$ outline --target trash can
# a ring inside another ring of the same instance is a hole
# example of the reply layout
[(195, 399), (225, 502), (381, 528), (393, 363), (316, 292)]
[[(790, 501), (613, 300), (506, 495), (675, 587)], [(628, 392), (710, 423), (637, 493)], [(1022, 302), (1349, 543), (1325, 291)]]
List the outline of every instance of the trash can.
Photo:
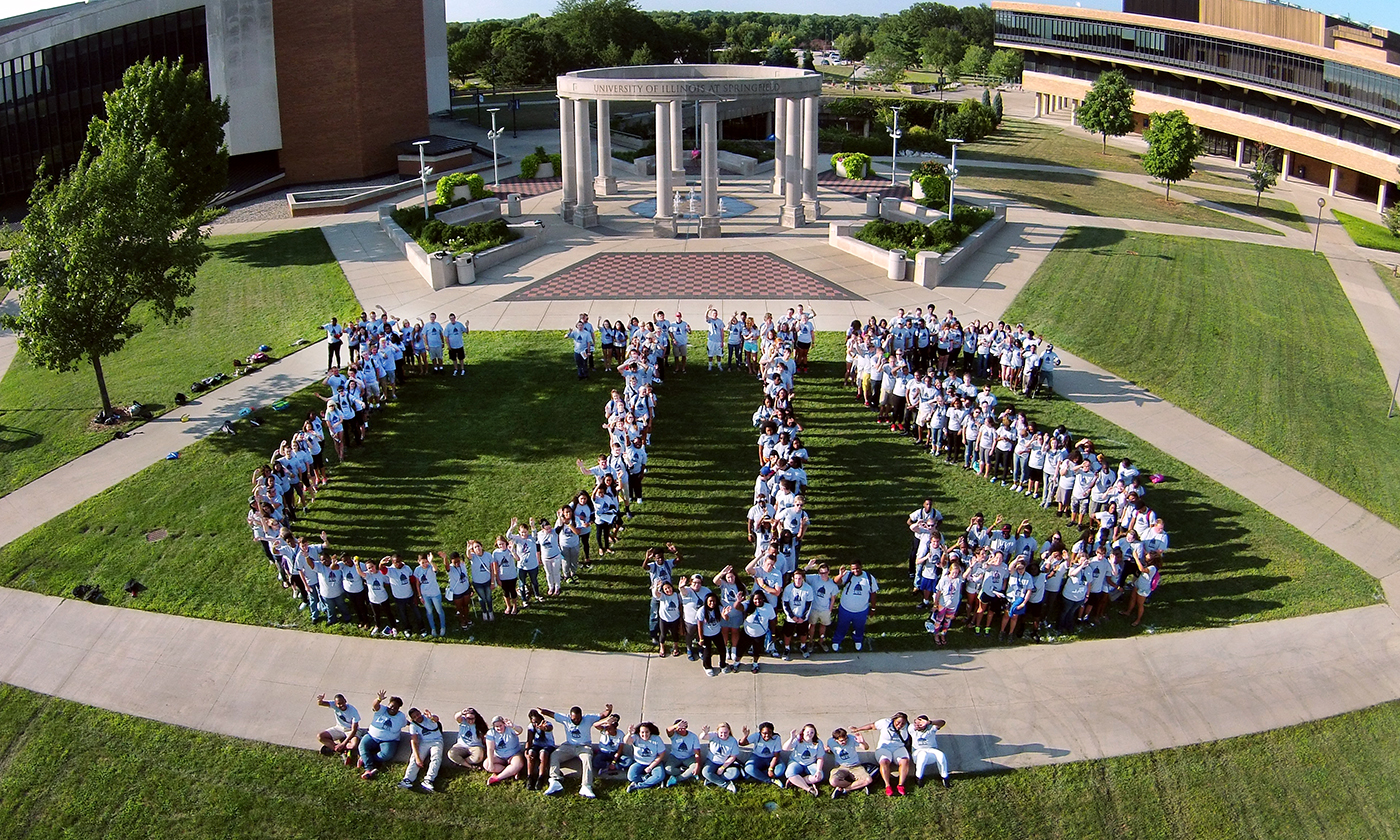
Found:
[(451, 251), (441, 250), (429, 255), (429, 264), (432, 290), (441, 290), (457, 282), (457, 274)]
[(887, 277), (891, 280), (905, 280), (907, 251), (897, 249), (889, 251), (887, 270)]
[(476, 279), (474, 254), (467, 252), (457, 256), (455, 264), (456, 272), (456, 282), (460, 285), (471, 285), (475, 283)]
[(879, 217), (881, 202), (881, 197), (879, 193), (868, 193), (866, 199), (866, 204), (865, 215), (871, 217)]
[(507, 215), (513, 218), (521, 216), (521, 194), (515, 193), (510, 193), (507, 197)]

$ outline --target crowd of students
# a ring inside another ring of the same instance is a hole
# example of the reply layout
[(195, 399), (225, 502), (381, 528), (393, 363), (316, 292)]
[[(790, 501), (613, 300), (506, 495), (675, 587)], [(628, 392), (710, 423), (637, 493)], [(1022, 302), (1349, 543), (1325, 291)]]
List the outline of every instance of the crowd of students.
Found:
[[(902, 796), (933, 771), (944, 787), (950, 787), (948, 759), (936, 740), (946, 721), (898, 712), (869, 724), (835, 728), (824, 742), (813, 723), (791, 729), (786, 739), (771, 721), (734, 730), (726, 721), (694, 731), (683, 717), (664, 728), (645, 720), (624, 728), (611, 703), (592, 715), (575, 705), (566, 714), (542, 707), (531, 708), (523, 725), (498, 714), (489, 719), (469, 706), (445, 720), (427, 709), (403, 709), (403, 700), (378, 691), (366, 720), (343, 694), (316, 696), (316, 703), (331, 710), (334, 723), (318, 735), (321, 752), (356, 768), (364, 780), (372, 780), (397, 753), (407, 728), (408, 758), (400, 788), (435, 792), (444, 757), (459, 768), (487, 772), (487, 787), (522, 779), (528, 789), (554, 795), (563, 791), (563, 762), (578, 761), (581, 797), (593, 799), (599, 778), (627, 779), (627, 793), (697, 781), (735, 793), (740, 781), (791, 788), (817, 797), (826, 784), (832, 798), (858, 791), (871, 792), (879, 780), (887, 796)], [(455, 743), (447, 745), (449, 723), (457, 723)], [(862, 733), (873, 733), (874, 749)]]

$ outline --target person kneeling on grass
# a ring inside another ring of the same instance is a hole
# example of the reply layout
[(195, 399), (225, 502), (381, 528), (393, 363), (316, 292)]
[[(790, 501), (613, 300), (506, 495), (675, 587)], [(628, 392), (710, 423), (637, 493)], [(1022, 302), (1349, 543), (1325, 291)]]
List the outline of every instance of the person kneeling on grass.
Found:
[(329, 756), (343, 753), (346, 766), (352, 765), (362, 732), (360, 728), (361, 719), (358, 710), (349, 704), (344, 694), (336, 694), (332, 701), (327, 701), (323, 693), (316, 696), (317, 705), (329, 707), (334, 715), (335, 723), (330, 729), (321, 732), (318, 737), (321, 744), (321, 754)]
[(443, 731), (440, 719), (429, 710), (412, 708), (408, 711), (411, 754), (404, 777), (399, 786), (404, 789), (412, 789), (420, 771), (426, 769), (421, 785), (423, 791), (431, 793), (441, 765), (444, 746)]
[(389, 697), (386, 704), (386, 691), (380, 690), (372, 707), (372, 715), (368, 734), (361, 739), (359, 746), (360, 764), (364, 769), (361, 778), (368, 781), (377, 774), (381, 764), (393, 756), (403, 729), (407, 722), (407, 716), (401, 711), (402, 701), (400, 697)]

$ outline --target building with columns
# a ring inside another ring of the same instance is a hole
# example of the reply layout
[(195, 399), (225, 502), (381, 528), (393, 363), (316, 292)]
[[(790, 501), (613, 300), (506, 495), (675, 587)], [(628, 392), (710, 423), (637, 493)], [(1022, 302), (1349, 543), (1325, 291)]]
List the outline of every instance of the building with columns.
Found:
[(1023, 86), (1036, 94), (1036, 114), (1073, 111), (1098, 75), (1108, 69), (1122, 70), (1135, 90), (1135, 118), (1139, 132), (1152, 111), (1182, 110), (1201, 129), (1209, 153), (1232, 157), (1241, 168), (1252, 163), (1260, 144), (1279, 150), (1281, 179), (1307, 181), (1328, 190), (1375, 202), (1378, 210), (1400, 199), (1395, 186), (1400, 155), (1400, 34), (1287, 5), (1243, 0), (1123, 0), (1123, 13), (995, 0), (996, 45), (1024, 51)]
[[(597, 195), (616, 195), (610, 132), (610, 102), (651, 102), (655, 108), (656, 206), (652, 229), (656, 237), (677, 236), (681, 191), (689, 192), (683, 164), (682, 115), (686, 103), (699, 103), (702, 210), (697, 223), (702, 239), (721, 236), (718, 152), (718, 105), (735, 101), (773, 103), (776, 160), (773, 193), (784, 198), (780, 222), (786, 227), (801, 227), (821, 216), (817, 194), (817, 134), (821, 77), (815, 72), (787, 68), (731, 65), (660, 65), (590, 69), (558, 76), (563, 192), (559, 211), (565, 220), (585, 228), (598, 224)], [(590, 124), (597, 124), (596, 147)]]

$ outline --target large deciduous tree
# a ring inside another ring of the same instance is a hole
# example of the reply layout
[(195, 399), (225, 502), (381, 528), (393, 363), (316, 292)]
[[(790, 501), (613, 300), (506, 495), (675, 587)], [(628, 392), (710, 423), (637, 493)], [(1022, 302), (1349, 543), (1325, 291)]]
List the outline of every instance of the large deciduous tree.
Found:
[(1203, 151), (1203, 143), (1198, 131), (1181, 109), (1168, 112), (1151, 114), (1144, 136), (1149, 148), (1140, 161), (1146, 173), (1165, 184), (1168, 198), (1172, 184), (1188, 178), (1194, 173), (1194, 161)]
[(139, 157), (153, 143), (166, 154), (172, 175), (171, 194), (180, 216), (195, 214), (228, 185), (228, 154), (223, 128), (229, 118), (228, 104), (220, 97), (211, 97), (204, 67), (187, 68), (182, 57), (175, 62), (143, 60), (124, 71), (121, 87), (104, 95), (105, 118), (95, 118), (89, 126), (88, 147), (98, 150), (120, 142)]
[(3, 325), (18, 333), (20, 347), (36, 364), (58, 371), (73, 371), (85, 362), (93, 365), (104, 414), (111, 414), (111, 403), (101, 359), (121, 349), (142, 328), (131, 316), (143, 306), (168, 323), (191, 312), (181, 301), (193, 293), (195, 272), (209, 255), (203, 226), (218, 214), (202, 207), (184, 214), (174, 199), (175, 171), (165, 150), (154, 140), (139, 148), (121, 137), (109, 136), (98, 154), (89, 148), (71, 170), (55, 180), (42, 175), (32, 192), (21, 245), (13, 251), (3, 279), (19, 292), (19, 312), (3, 317)]
[(1112, 70), (1100, 74), (1083, 99), (1076, 112), (1079, 123), (1085, 130), (1103, 135), (1103, 153), (1106, 154), (1107, 136), (1123, 136), (1133, 129), (1132, 111), (1134, 100), (1134, 92), (1122, 71)]

